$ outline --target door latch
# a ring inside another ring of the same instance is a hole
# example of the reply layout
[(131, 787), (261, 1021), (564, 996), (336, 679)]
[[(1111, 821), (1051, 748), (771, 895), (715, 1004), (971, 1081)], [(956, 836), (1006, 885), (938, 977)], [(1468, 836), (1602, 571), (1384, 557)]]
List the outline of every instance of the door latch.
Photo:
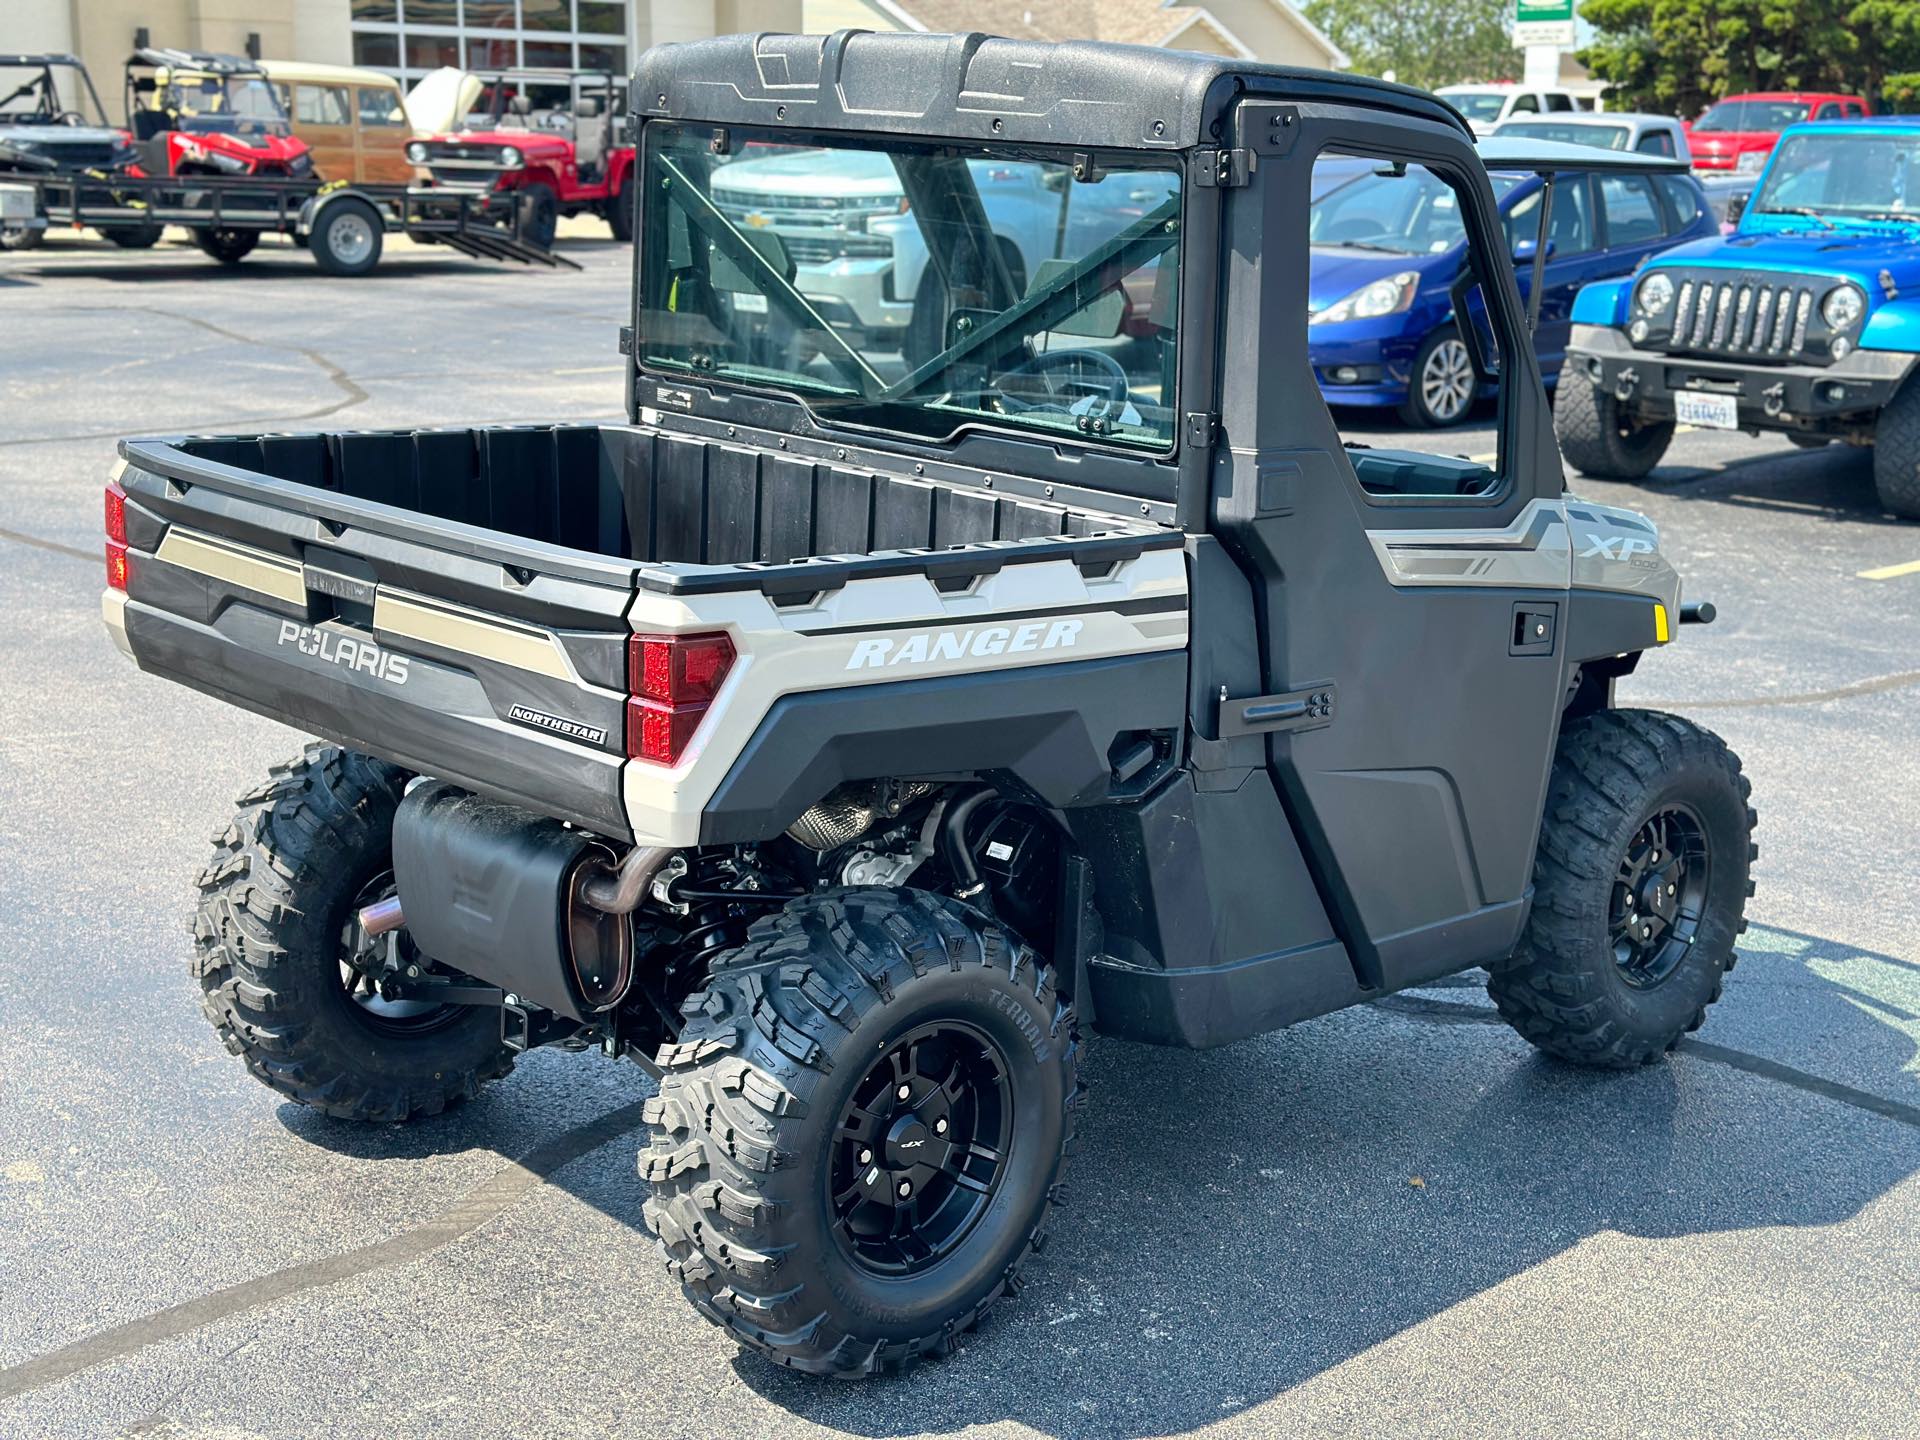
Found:
[(1219, 738), (1224, 740), (1242, 736), (1282, 732), (1295, 732), (1322, 728), (1330, 724), (1335, 712), (1336, 688), (1331, 681), (1305, 688), (1278, 694), (1221, 700), (1218, 727)]

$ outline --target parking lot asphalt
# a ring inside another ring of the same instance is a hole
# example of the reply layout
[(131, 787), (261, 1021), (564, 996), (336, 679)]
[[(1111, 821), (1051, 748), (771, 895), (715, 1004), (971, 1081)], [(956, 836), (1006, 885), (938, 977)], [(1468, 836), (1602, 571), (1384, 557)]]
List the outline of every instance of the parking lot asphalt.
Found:
[[(295, 733), (134, 671), (100, 629), (100, 489), (123, 433), (617, 418), (625, 253), (584, 226), (567, 247), (585, 273), (517, 273), (424, 252), (394, 255), (368, 280), (325, 280), (299, 252), (272, 242), (233, 272), (178, 244), (135, 256), (64, 237), (0, 266), (0, 1436), (309, 1437), (948, 1435), (1913, 1436), (1920, 1381), (1920, 917), (1920, 531), (1876, 512), (1866, 451), (1796, 451), (1773, 439), (1686, 433), (1645, 486), (1575, 483), (1580, 493), (1651, 514), (1693, 598), (1712, 598), (1722, 618), (1647, 659), (1621, 700), (1680, 709), (1721, 730), (1745, 759), (1762, 819), (1753, 922), (1722, 1004), (1670, 1061), (1630, 1075), (1585, 1074), (1541, 1059), (1496, 1020), (1474, 975), (1203, 1055), (1097, 1042), (1070, 1200), (1026, 1288), (947, 1361), (864, 1385), (808, 1381), (741, 1354), (683, 1303), (641, 1228), (634, 1160), (646, 1075), (598, 1057), (536, 1052), (473, 1105), (408, 1128), (352, 1128), (281, 1103), (220, 1049), (186, 972), (192, 880), (234, 797), (301, 742)], [(1351, 438), (1475, 454), (1493, 449), (1485, 422), (1430, 436), (1345, 416)]]

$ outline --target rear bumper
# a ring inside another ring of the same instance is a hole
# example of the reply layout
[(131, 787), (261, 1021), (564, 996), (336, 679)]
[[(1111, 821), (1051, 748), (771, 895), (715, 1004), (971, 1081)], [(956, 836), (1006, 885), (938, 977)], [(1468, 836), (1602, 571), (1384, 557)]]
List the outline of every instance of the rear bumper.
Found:
[[(103, 599), (103, 618), (115, 643), (143, 669), (326, 739), (527, 807), (613, 838), (631, 838), (620, 796), (624, 756), (569, 743), (498, 718), (481, 682), (461, 668), (414, 654), (404, 684), (279, 642), (287, 617), (239, 599), (225, 604), (210, 624), (111, 590)], [(136, 586), (140, 567), (157, 564), (151, 557), (135, 556)]]
[(1907, 352), (1857, 350), (1837, 364), (1826, 366), (1769, 366), (1677, 356), (1634, 348), (1621, 332), (1610, 327), (1575, 325), (1566, 363), (1566, 372), (1618, 397), (1637, 418), (1656, 421), (1674, 418), (1674, 394), (1689, 392), (1735, 395), (1740, 428), (1779, 431), (1838, 432), (1870, 425), (1920, 361), (1920, 355)]

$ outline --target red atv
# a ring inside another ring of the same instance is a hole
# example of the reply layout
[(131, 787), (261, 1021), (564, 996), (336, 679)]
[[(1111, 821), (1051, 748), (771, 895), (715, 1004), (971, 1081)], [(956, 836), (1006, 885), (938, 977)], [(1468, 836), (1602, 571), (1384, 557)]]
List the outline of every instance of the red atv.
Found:
[(483, 189), (517, 205), (521, 238), (544, 249), (551, 247), (559, 217), (591, 212), (606, 218), (617, 240), (631, 239), (633, 207), (630, 189), (635, 151), (620, 133), (615, 76), (605, 71), (514, 71), (482, 76), (479, 98), (454, 132), (409, 144), (408, 159), (428, 169), (434, 186)]
[[(259, 65), (243, 57), (150, 47), (136, 51), (126, 63), (126, 115), (138, 150), (140, 171), (154, 177), (199, 175), (287, 180), (311, 179), (314, 172), (309, 146), (293, 135), (290, 120), (278, 94)], [(209, 255), (226, 262), (237, 261), (256, 245), (260, 231), (198, 227), (193, 232), (197, 244)]]

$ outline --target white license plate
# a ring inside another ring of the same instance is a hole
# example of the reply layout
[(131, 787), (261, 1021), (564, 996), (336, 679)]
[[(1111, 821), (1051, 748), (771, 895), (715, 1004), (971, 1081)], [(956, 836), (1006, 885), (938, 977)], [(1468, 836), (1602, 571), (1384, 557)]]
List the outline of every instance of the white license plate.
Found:
[(1739, 428), (1736, 396), (1722, 394), (1691, 392), (1679, 392), (1674, 395), (1675, 417), (1678, 422), (1698, 427), (1731, 430)]
[(765, 314), (768, 310), (768, 299), (764, 294), (752, 292), (735, 292), (733, 296), (733, 307), (737, 313)]

